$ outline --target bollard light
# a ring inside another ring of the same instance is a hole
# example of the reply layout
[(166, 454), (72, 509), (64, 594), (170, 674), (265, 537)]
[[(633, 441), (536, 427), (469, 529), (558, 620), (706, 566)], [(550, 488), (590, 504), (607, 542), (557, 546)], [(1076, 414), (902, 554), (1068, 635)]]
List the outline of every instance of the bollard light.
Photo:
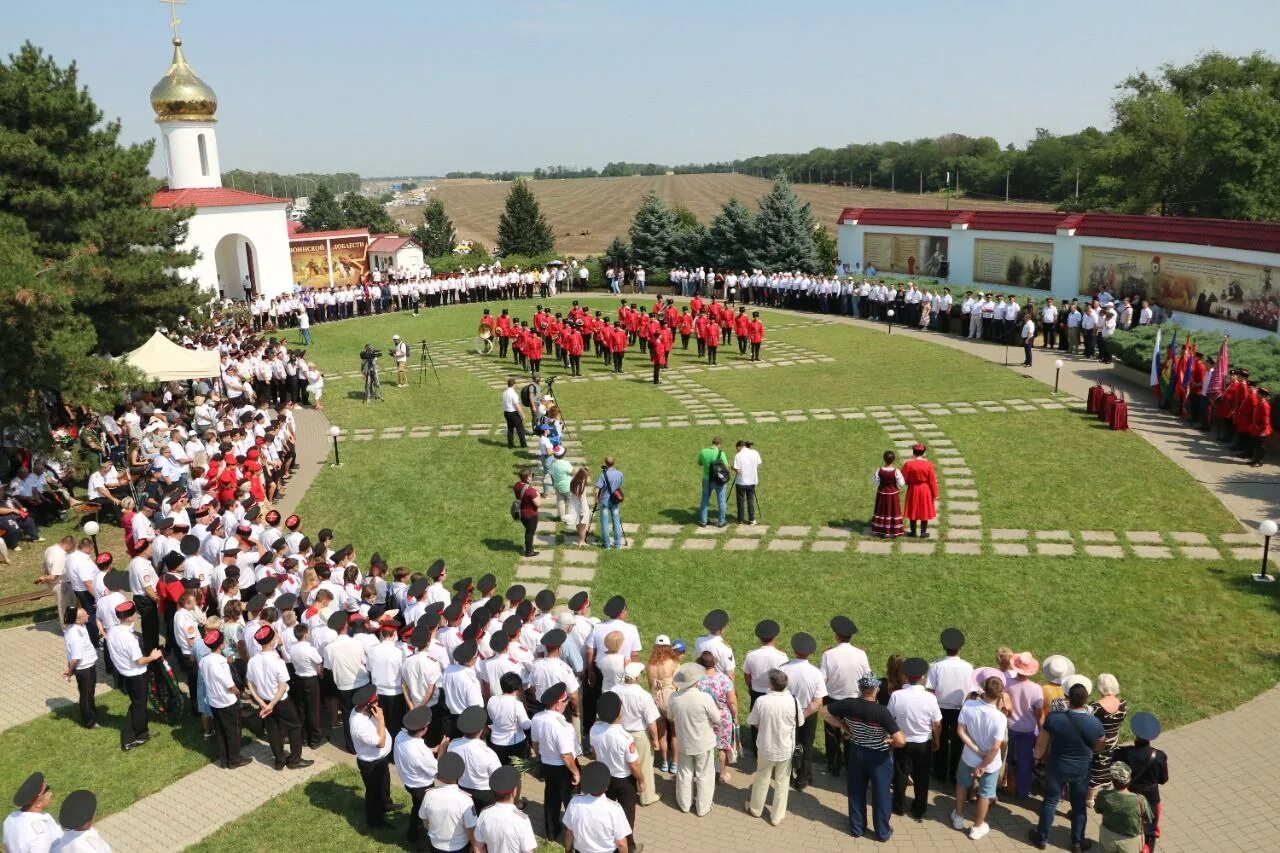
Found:
[(1055, 395), (1059, 393), (1060, 374), (1062, 369), (1064, 366), (1064, 362), (1062, 359), (1058, 359), (1054, 362), (1055, 370), (1055, 382), (1054, 393)]
[(91, 538), (96, 556), (98, 555), (99, 551), (98, 547), (97, 536), (100, 531), (100, 526), (98, 522), (94, 520), (89, 520), (83, 526), (84, 533)]
[(1263, 521), (1259, 526), (1259, 532), (1264, 536), (1264, 546), (1261, 569), (1260, 573), (1252, 575), (1252, 579), (1257, 582), (1269, 583), (1275, 581), (1275, 577), (1268, 574), (1269, 545), (1272, 537), (1276, 535), (1278, 527), (1275, 521), (1269, 519)]
[(329, 427), (329, 434), (332, 438), (334, 454), (334, 467), (341, 467), (339, 447), (338, 439), (341, 431), (336, 425)]
[(887, 317), (889, 322), (888, 329), (888, 335), (889, 333), (891, 336), (893, 319), (895, 315), (894, 309), (887, 309)]

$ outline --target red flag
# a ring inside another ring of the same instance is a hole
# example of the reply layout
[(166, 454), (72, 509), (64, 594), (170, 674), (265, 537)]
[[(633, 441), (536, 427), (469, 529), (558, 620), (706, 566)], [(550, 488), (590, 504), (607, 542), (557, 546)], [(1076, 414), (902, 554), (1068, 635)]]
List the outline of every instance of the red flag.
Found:
[(1229, 346), (1229, 336), (1224, 336), (1220, 347), (1220, 351), (1214, 366), (1207, 393), (1207, 397), (1211, 399), (1221, 398), (1225, 390), (1229, 368)]

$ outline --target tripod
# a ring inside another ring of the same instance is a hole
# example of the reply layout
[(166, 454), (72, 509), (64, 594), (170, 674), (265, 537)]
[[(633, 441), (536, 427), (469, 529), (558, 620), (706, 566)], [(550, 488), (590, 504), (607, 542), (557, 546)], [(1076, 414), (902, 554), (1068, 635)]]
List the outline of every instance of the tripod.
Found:
[(430, 355), (426, 339), (420, 340), (420, 388), (425, 380), (425, 371), (428, 361), (430, 364), (438, 384), (441, 384), (434, 362)]
[(365, 374), (365, 379), (364, 402), (367, 403), (372, 399), (383, 401), (377, 367), (376, 363), (371, 365)]

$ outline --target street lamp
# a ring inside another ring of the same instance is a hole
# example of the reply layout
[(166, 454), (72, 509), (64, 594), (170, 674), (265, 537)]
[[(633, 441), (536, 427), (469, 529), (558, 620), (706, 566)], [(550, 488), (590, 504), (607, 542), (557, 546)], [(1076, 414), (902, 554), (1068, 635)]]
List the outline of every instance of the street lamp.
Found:
[(891, 336), (893, 319), (895, 315), (894, 309), (887, 309), (887, 315), (889, 324), (888, 329), (888, 335), (889, 333)]
[(1054, 362), (1055, 370), (1055, 380), (1054, 395), (1058, 395), (1059, 391), (1060, 373), (1064, 366), (1064, 362), (1062, 359), (1058, 359)]
[(1261, 572), (1252, 576), (1253, 581), (1268, 583), (1275, 581), (1275, 577), (1268, 574), (1269, 545), (1272, 537), (1277, 533), (1278, 527), (1275, 521), (1268, 519), (1260, 523), (1259, 531), (1264, 537), (1264, 547), (1262, 561)]
[(99, 552), (98, 546), (97, 536), (100, 530), (100, 526), (98, 522), (94, 520), (89, 520), (83, 526), (83, 530), (92, 540), (96, 558)]
[(334, 467), (341, 467), (338, 439), (341, 431), (336, 425), (329, 427), (329, 434), (332, 439), (334, 454)]

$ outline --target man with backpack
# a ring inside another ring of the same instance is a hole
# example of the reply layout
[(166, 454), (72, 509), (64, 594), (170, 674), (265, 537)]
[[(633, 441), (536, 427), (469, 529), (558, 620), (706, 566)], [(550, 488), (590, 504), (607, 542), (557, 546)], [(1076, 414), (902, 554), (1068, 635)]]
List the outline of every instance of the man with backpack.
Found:
[(698, 464), (702, 472), (702, 490), (699, 511), (699, 526), (706, 527), (708, 523), (708, 510), (711, 493), (715, 492), (718, 503), (718, 527), (722, 528), (726, 526), (726, 509), (727, 487), (730, 477), (730, 472), (727, 458), (722, 448), (722, 440), (720, 436), (714, 436), (710, 447), (704, 448), (698, 453)]

